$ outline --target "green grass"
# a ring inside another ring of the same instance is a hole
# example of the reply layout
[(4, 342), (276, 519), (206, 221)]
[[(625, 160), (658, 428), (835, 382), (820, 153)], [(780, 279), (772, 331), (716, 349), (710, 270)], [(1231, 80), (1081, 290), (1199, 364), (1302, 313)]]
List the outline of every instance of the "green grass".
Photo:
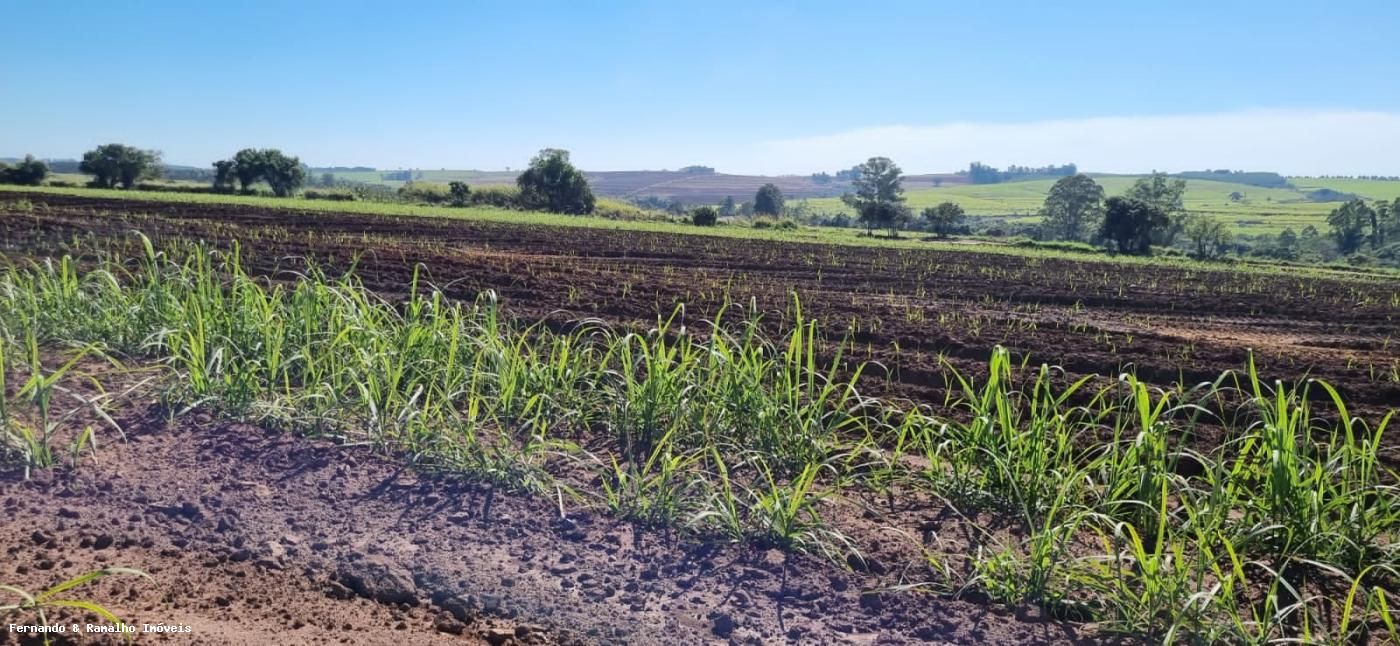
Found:
[[(1184, 202), (1188, 211), (1218, 217), (1231, 225), (1234, 230), (1246, 233), (1276, 233), (1290, 227), (1297, 231), (1309, 225), (1326, 230), (1325, 216), (1339, 204), (1303, 202), (1305, 192), (1313, 188), (1299, 184), (1299, 190), (1271, 189), (1226, 182), (1188, 179)], [(959, 204), (972, 216), (1006, 217), (1012, 222), (1034, 223), (1040, 219), (1036, 215), (1055, 180), (1046, 179), (979, 185), (966, 185), (908, 191), (906, 195), (910, 207), (917, 211), (947, 201)], [(1104, 187), (1107, 197), (1125, 193), (1140, 176), (1096, 175), (1093, 179)], [(1375, 196), (1400, 194), (1400, 182), (1349, 182), (1337, 181), (1337, 186), (1360, 184)], [(836, 197), (807, 200), (816, 210), (850, 212)], [(1229, 195), (1237, 191), (1246, 196), (1242, 203), (1230, 202)]]
[[(79, 611), (95, 615), (115, 626), (120, 626), (132, 631), (124, 634), (127, 643), (131, 643), (136, 628), (127, 624), (106, 607), (89, 600), (73, 598), (69, 593), (112, 575), (126, 575), (140, 577), (152, 582), (150, 575), (131, 568), (108, 567), (82, 574), (54, 585), (40, 592), (32, 593), (15, 586), (0, 584), (0, 592), (16, 599), (12, 603), (0, 604), (0, 619), (9, 624), (17, 623), (12, 615), (36, 614), (39, 625), (49, 625), (51, 613), (58, 610)], [(41, 639), (46, 646), (53, 641), (46, 632)], [(67, 642), (66, 634), (60, 641)]]
[[(504, 173), (466, 170), (420, 170), (411, 171), (415, 176), (421, 173), (422, 176), (413, 180), (414, 182), (437, 183), (445, 184), (452, 181), (461, 181), (469, 183), (475, 188), (477, 183), (484, 177), (489, 178), (489, 184), (501, 184), (500, 179)], [(401, 187), (406, 182), (399, 180), (385, 180), (383, 176), (394, 171), (381, 170), (377, 171), (335, 172), (333, 174), (337, 180), (347, 181), (387, 186), (393, 188)], [(318, 178), (320, 173), (314, 173)]]
[(1400, 181), (1394, 180), (1342, 179), (1329, 179), (1305, 177), (1295, 177), (1289, 179), (1301, 191), (1306, 192), (1323, 188), (1359, 195), (1367, 199), (1392, 201), (1400, 197)]
[[(860, 557), (861, 540), (841, 518), (879, 511), (856, 500), (925, 500), (941, 501), (949, 510), (947, 532), (974, 538), (971, 548), (923, 547), (927, 568), (905, 563), (925, 587), (952, 594), (976, 589), (1001, 602), (1038, 605), (1053, 614), (1165, 643), (1344, 643), (1362, 638), (1398, 640), (1391, 609), (1400, 575), (1400, 477), (1382, 460), (1390, 419), (1355, 419), (1336, 390), (1321, 382), (1265, 383), (1252, 365), (1199, 386), (1153, 387), (1127, 374), (1090, 389), (1090, 377), (1067, 384), (1060, 369), (1014, 361), (997, 347), (983, 375), (942, 368), (949, 399), (937, 406), (868, 399), (855, 389), (863, 365), (834, 357), (819, 360), (820, 325), (803, 318), (796, 296), (780, 336), (767, 337), (759, 320), (736, 309), (707, 322), (686, 320), (683, 306), (648, 332), (623, 332), (589, 321), (568, 332), (517, 324), (501, 316), (492, 298), (463, 304), (414, 285), (401, 303), (382, 300), (349, 277), (329, 278), (310, 267), (295, 284), (268, 283), (244, 272), (239, 258), (193, 246), (158, 252), (147, 240), (141, 258), (104, 257), (84, 271), (69, 259), (11, 267), (0, 279), (0, 354), (79, 345), (165, 367), (165, 399), (178, 410), (196, 406), (265, 425), (367, 445), (426, 470), (449, 470), (535, 493), (606, 510), (634, 521), (820, 554), (841, 565)], [(1183, 444), (1207, 423), (1218, 428), (1219, 445)]]

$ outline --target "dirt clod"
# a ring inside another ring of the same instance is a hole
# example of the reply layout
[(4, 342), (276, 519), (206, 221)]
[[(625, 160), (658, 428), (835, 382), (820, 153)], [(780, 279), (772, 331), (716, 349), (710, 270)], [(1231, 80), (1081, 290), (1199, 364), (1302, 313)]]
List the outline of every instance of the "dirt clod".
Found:
[(342, 564), (338, 571), (341, 581), (351, 590), (363, 597), (383, 603), (394, 604), (416, 604), (418, 600), (417, 591), (411, 575), (399, 565), (383, 557), (369, 556), (355, 563)]

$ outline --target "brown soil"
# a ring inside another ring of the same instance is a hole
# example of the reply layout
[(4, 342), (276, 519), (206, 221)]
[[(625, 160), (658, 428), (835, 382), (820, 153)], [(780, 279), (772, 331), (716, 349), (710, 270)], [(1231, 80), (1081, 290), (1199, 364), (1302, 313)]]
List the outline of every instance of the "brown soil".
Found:
[(1251, 351), (1264, 378), (1293, 382), (1305, 376), (1325, 379), (1338, 388), (1355, 412), (1378, 416), (1400, 399), (1400, 341), (1393, 332), (1400, 315), (1400, 281), (1143, 265), (1016, 256), (967, 250), (903, 250), (757, 241), (601, 229), (546, 227), (436, 218), (368, 216), (209, 204), (189, 204), (15, 193), (37, 204), (31, 211), (0, 216), (0, 251), (37, 255), (66, 250), (75, 240), (99, 248), (131, 243), (130, 231), (141, 230), (161, 241), (200, 240), (226, 245), (238, 239), (248, 268), (269, 274), (304, 269), (308, 256), (333, 271), (354, 266), (365, 285), (391, 296), (407, 290), (417, 268), (423, 281), (465, 300), (493, 290), (509, 311), (525, 319), (598, 317), (619, 324), (653, 325), (682, 302), (691, 325), (707, 319), (725, 304), (754, 302), (775, 326), (792, 313), (793, 292), (800, 296), (804, 316), (821, 319), (830, 338), (852, 337), (860, 358), (879, 361), (900, 393), (928, 402), (943, 402), (944, 372), (940, 357), (965, 372), (980, 373), (995, 344), (1065, 369), (1071, 375), (1115, 375), (1131, 369), (1148, 382), (1195, 384), (1244, 367)]
[[(151, 570), (159, 585), (103, 582), (113, 604), (134, 588), (133, 618), (282, 631), (290, 623), (330, 616), (349, 630), (276, 632), (277, 642), (311, 639), (412, 642), (448, 639), (433, 632), (457, 610), (466, 636), (499, 638), (524, 625), (531, 640), (597, 643), (709, 642), (892, 643), (926, 640), (960, 643), (1058, 642), (1093, 638), (1063, 624), (1040, 622), (1036, 612), (907, 592), (863, 594), (933, 579), (925, 551), (952, 563), (978, 546), (944, 515), (946, 504), (910, 496), (842, 500), (829, 516), (876, 565), (853, 574), (811, 558), (748, 546), (684, 543), (678, 537), (566, 508), (564, 520), (554, 499), (517, 497), (467, 483), (409, 475), (366, 452), (237, 426), (183, 420), (168, 428), (153, 414), (131, 420), (136, 440), (98, 452), (98, 464), (22, 483), (12, 477), (0, 484), (8, 522), (0, 527), (0, 545), (16, 545), (14, 566), (0, 564), (0, 579), (36, 588), (105, 562)], [(139, 229), (165, 245), (200, 239), (227, 248), (238, 240), (246, 269), (285, 278), (311, 258), (331, 272), (352, 267), (367, 286), (392, 299), (408, 290), (414, 275), (462, 300), (493, 290), (512, 315), (564, 326), (586, 316), (625, 326), (649, 326), (684, 302), (686, 324), (698, 325), (732, 302), (753, 302), (775, 329), (792, 316), (792, 292), (800, 293), (803, 316), (821, 319), (830, 338), (851, 337), (847, 359), (878, 361), (867, 389), (936, 405), (943, 401), (945, 361), (964, 372), (980, 373), (995, 344), (1064, 368), (1070, 377), (1134, 369), (1148, 382), (1197, 384), (1244, 365), (1251, 349), (1265, 377), (1291, 381), (1314, 375), (1335, 384), (1359, 414), (1376, 416), (1400, 400), (1400, 385), (1388, 377), (1400, 361), (1400, 347), (1391, 339), (1400, 304), (1396, 282), (1013, 256), (976, 251), (875, 249), (427, 218), (389, 217), (30, 194), (34, 207), (21, 212), (0, 202), (0, 252), (12, 259), (105, 249), (139, 252), (128, 232)], [(389, 572), (412, 585), (411, 607), (341, 598), (356, 570)], [(115, 546), (98, 551), (80, 546), (98, 530), (112, 534)], [(55, 547), (33, 543), (34, 528), (54, 533)], [(189, 502), (199, 514), (166, 513)], [(53, 572), (32, 565), (45, 559), (56, 562)], [(219, 642), (213, 627), (199, 643)], [(80, 515), (57, 517), (60, 506)]]
[[(155, 579), (107, 578), (74, 596), (106, 605), (132, 624), (189, 625), (189, 635), (139, 635), (138, 643), (256, 644), (551, 643), (1055, 643), (1095, 641), (1071, 626), (1041, 620), (1035, 609), (976, 604), (927, 594), (882, 591), (895, 576), (849, 573), (808, 557), (744, 545), (690, 542), (566, 506), (564, 516), (553, 500), (518, 496), (450, 478), (413, 474), (361, 447), (345, 447), (195, 415), (171, 422), (153, 401), (124, 408), (128, 442), (109, 444), (76, 469), (60, 467), (25, 481), (16, 474), (0, 475), (0, 541), (9, 557), (0, 566), (0, 580), (34, 591), (98, 567), (121, 566), (145, 570)], [(18, 637), (0, 631), (0, 644), (15, 643)], [(103, 643), (85, 636), (75, 643)]]

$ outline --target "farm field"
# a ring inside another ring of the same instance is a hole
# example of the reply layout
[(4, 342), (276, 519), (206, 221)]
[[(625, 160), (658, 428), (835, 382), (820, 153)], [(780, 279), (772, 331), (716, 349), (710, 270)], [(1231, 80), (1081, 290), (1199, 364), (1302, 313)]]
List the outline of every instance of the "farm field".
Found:
[[(0, 495), (26, 528), (66, 507), (65, 521), (21, 549), (63, 572), (139, 559), (178, 579), (182, 549), (258, 586), (212, 592), (182, 608), (140, 598), (140, 582), (121, 581), (118, 594), (141, 600), (127, 610), (221, 622), (282, 621), (310, 635), (322, 614), (359, 626), (487, 640), (506, 634), (527, 643), (729, 639), (762, 643), (840, 635), (852, 641), (1117, 642), (1181, 633), (1204, 643), (1246, 634), (1297, 635), (1301, 625), (1334, 639), (1391, 635), (1383, 605), (1395, 576), (1357, 563), (1394, 563), (1396, 440), (1383, 421), (1400, 399), (1400, 285), (1387, 276), (1119, 261), (945, 246), (838, 244), (733, 232), (697, 236), (657, 223), (570, 226), (570, 218), (486, 212), (453, 218), (275, 208), (271, 202), (143, 200), (59, 191), (0, 192), (0, 251), (13, 267), (0, 288), (10, 334), (41, 328), (30, 361), (10, 359), (10, 397), (36, 372), (60, 374), (71, 349), (99, 340), (124, 368), (84, 356), (72, 374), (92, 374), (114, 403), (116, 427), (75, 469), (59, 466), (31, 480), (5, 476)], [(1266, 573), (1282, 571), (1301, 596), (1287, 612), (1267, 605), (1280, 596)], [(283, 594), (313, 600), (276, 616), (260, 607)], [(282, 571), (305, 571), (312, 591), (275, 587)], [(1335, 509), (1364, 497), (1375, 506), (1366, 523)], [(1287, 485), (1274, 499), (1212, 500)], [(1273, 469), (1258, 441), (1298, 463)], [(372, 589), (361, 572), (385, 573), (398, 587)], [(4, 580), (39, 581), (38, 572), (0, 569)], [(84, 552), (99, 532), (119, 548)], [(1199, 611), (1185, 599), (1213, 589)], [(1321, 490), (1321, 510), (1299, 502)], [(89, 412), (76, 425), (106, 426)]]
[[(1400, 180), (1370, 180), (1293, 177), (1294, 189), (1266, 188), (1222, 181), (1188, 179), (1184, 202), (1189, 212), (1220, 218), (1237, 231), (1248, 234), (1276, 234), (1288, 228), (1297, 232), (1310, 225), (1325, 232), (1327, 214), (1342, 202), (1311, 202), (1304, 197), (1308, 192), (1324, 188), (1369, 199), (1392, 200), (1400, 196)], [(847, 182), (819, 184), (804, 176), (770, 177), (717, 174), (692, 174), (673, 171), (617, 171), (586, 173), (598, 195), (619, 199), (653, 196), (677, 200), (685, 204), (717, 204), (727, 195), (741, 202), (751, 199), (758, 187), (767, 182), (774, 182), (794, 204), (804, 201), (811, 210), (822, 213), (852, 213), (839, 196), (850, 189)], [(1016, 225), (1039, 222), (1038, 212), (1055, 179), (1023, 180), (981, 185), (967, 184), (964, 175), (909, 175), (905, 180), (907, 204), (915, 213), (946, 201), (961, 205), (970, 216), (999, 219)], [(513, 184), (517, 173), (461, 170), (418, 170), (418, 182), (442, 184), (458, 180), (477, 187)], [(350, 171), (335, 173), (337, 179), (398, 188), (406, 182), (382, 178), (391, 171)], [(1109, 196), (1124, 193), (1140, 176), (1091, 174)], [(54, 175), (55, 180), (76, 184), (86, 183), (87, 175)], [(1234, 191), (1244, 195), (1243, 202), (1234, 202), (1229, 198)], [(172, 184), (203, 185), (197, 182), (179, 181)], [(216, 200), (226, 200), (228, 196), (209, 196)]]
[[(1189, 179), (1184, 197), (1185, 208), (1191, 212), (1220, 218), (1237, 231), (1251, 234), (1266, 233), (1275, 234), (1289, 227), (1296, 232), (1309, 225), (1325, 232), (1327, 214), (1342, 203), (1338, 202), (1311, 202), (1304, 199), (1307, 192), (1321, 188), (1356, 194), (1369, 199), (1393, 199), (1400, 194), (1400, 181), (1378, 180), (1335, 180), (1304, 178), (1290, 178), (1297, 190), (1260, 187), (1222, 181)], [(910, 189), (906, 192), (907, 204), (917, 212), (946, 201), (957, 203), (971, 216), (1004, 217), (1013, 222), (1038, 222), (1037, 214), (1055, 180), (1046, 179), (987, 184)], [(1140, 176), (1112, 175), (1092, 175), (1108, 196), (1123, 194)], [(808, 199), (811, 208), (818, 211), (850, 212), (839, 198)], [(1230, 194), (1236, 191), (1244, 195), (1244, 202), (1231, 202)]]
[(292, 258), (312, 257), (334, 269), (355, 265), (368, 288), (385, 293), (401, 293), (419, 264), (430, 282), (453, 282), (446, 295), (467, 301), (490, 289), (520, 318), (533, 319), (553, 313), (651, 325), (681, 303), (697, 321), (714, 315), (721, 307), (755, 298), (765, 314), (787, 313), (795, 293), (811, 316), (825, 322), (834, 337), (849, 333), (874, 357), (888, 362), (902, 385), (929, 385), (941, 357), (968, 366), (985, 360), (998, 343), (1079, 374), (1115, 374), (1130, 364), (1160, 376), (1155, 382), (1199, 381), (1243, 365), (1251, 348), (1261, 371), (1327, 378), (1360, 403), (1400, 400), (1400, 382), (1394, 378), (1400, 356), (1391, 335), (1400, 297), (1393, 279), (1297, 269), (1233, 271), (1192, 263), (1174, 265), (1016, 253), (1000, 249), (855, 246), (736, 238), (765, 232), (730, 231), (735, 238), (672, 233), (697, 229), (662, 225), (618, 228), (560, 226), (580, 218), (540, 216), (550, 227), (527, 224), (536, 215), (502, 211), (503, 220), (455, 220), (317, 213), (288, 219), (280, 209), (232, 204), (159, 202), (29, 194), (34, 232), (7, 229), (7, 235), (59, 242), (86, 235), (99, 242), (135, 229), (156, 238), (257, 242), (257, 253), (245, 260), (267, 274)]
[[(846, 182), (820, 184), (805, 176), (764, 177), (715, 173), (688, 173), (676, 171), (600, 171), (585, 173), (591, 186), (600, 195), (619, 198), (646, 196), (666, 197), (690, 204), (718, 203), (726, 196), (733, 196), (738, 202), (750, 198), (761, 185), (770, 182), (779, 185), (785, 193), (797, 197), (809, 197), (839, 195), (850, 184)], [(417, 182), (438, 183), (462, 181), (475, 185), (514, 185), (518, 172), (501, 171), (439, 170), (410, 171)], [(358, 171), (335, 173), (336, 179), (382, 185), (396, 188), (405, 184), (404, 180), (385, 178), (393, 175), (394, 171)]]
[[(600, 195), (618, 198), (653, 196), (674, 199), (687, 204), (717, 204), (729, 195), (739, 202), (750, 199), (760, 186), (770, 182), (778, 185), (785, 195), (795, 199), (839, 195), (849, 189), (849, 182), (832, 180), (828, 183), (820, 183), (807, 176), (764, 176), (721, 173), (690, 173), (678, 171), (595, 171), (585, 173), (593, 190)], [(410, 172), (417, 182), (442, 183), (461, 181), (474, 185), (514, 185), (518, 171), (435, 170), (418, 169)], [(399, 188), (405, 180), (387, 178), (397, 171), (349, 171), (333, 173), (337, 179)], [(909, 188), (932, 188), (936, 180), (940, 186), (966, 183), (965, 177), (953, 173), (910, 175), (905, 180)]]

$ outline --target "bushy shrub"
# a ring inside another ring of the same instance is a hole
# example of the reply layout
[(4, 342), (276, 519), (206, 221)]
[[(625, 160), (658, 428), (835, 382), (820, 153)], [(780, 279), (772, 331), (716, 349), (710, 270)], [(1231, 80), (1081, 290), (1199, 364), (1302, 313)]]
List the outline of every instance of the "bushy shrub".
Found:
[(583, 173), (571, 164), (568, 151), (560, 149), (544, 149), (530, 161), (530, 165), (516, 180), (521, 193), (519, 202), (527, 208), (574, 215), (592, 213), (596, 205), (596, 200)]
[(24, 159), (13, 166), (0, 164), (0, 183), (36, 186), (42, 183), (49, 174), (50, 170), (46, 163), (36, 159), (31, 155), (27, 155)]
[(1044, 249), (1063, 251), (1091, 253), (1097, 253), (1100, 249), (1091, 244), (1075, 241), (1047, 241), (1028, 239), (1016, 240), (1013, 244), (1018, 247)]
[(443, 184), (414, 182), (409, 182), (398, 188), (397, 193), (401, 199), (410, 202), (432, 204), (446, 204), (452, 201), (453, 197), (448, 186)]
[(134, 189), (139, 191), (160, 192), (191, 193), (202, 193), (204, 194), (217, 192), (211, 186), (193, 185), (172, 184), (148, 182), (142, 182), (135, 185)]
[(340, 201), (355, 201), (356, 197), (354, 194), (348, 191), (337, 191), (315, 190), (304, 190), (303, 195), (306, 199), (315, 200)]
[(503, 208), (519, 208), (520, 191), (516, 186), (496, 185), (478, 186), (470, 192), (469, 204), (476, 206), (493, 206)]
[(795, 221), (789, 218), (780, 219), (770, 218), (758, 218), (753, 221), (752, 227), (756, 229), (768, 229), (791, 230), (798, 229), (800, 225)]
[(714, 226), (718, 218), (718, 213), (716, 209), (709, 206), (704, 206), (694, 209), (691, 213), (691, 219), (692, 223), (698, 226)]
[(466, 207), (469, 203), (471, 190), (465, 182), (457, 181), (451, 181), (448, 186), (451, 204), (458, 207)]
[(667, 220), (666, 213), (646, 209), (625, 201), (606, 198), (598, 198), (595, 203), (595, 207), (592, 215), (609, 219), (634, 221), (643, 220)]

